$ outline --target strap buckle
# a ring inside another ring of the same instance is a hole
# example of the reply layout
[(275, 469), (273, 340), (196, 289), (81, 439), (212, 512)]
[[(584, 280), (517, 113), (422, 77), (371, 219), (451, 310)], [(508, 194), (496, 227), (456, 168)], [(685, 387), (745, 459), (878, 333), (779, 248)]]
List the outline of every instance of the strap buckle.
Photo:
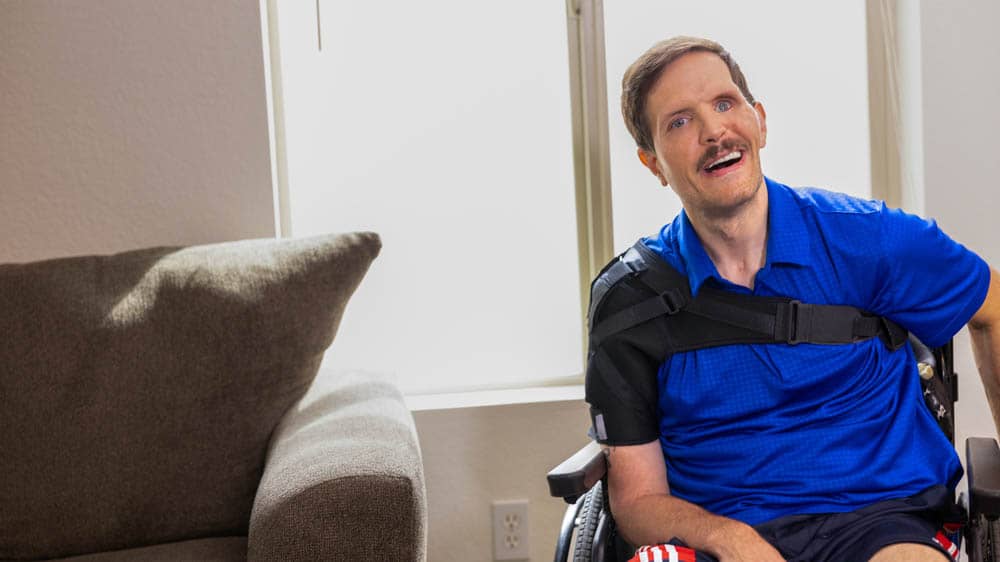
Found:
[(680, 311), (686, 303), (682, 295), (677, 294), (681, 291), (675, 289), (674, 289), (663, 292), (658, 295), (665, 305), (667, 315), (673, 315)]
[(787, 305), (785, 319), (785, 333), (784, 342), (790, 345), (796, 345), (807, 340), (808, 336), (802, 333), (805, 324), (803, 316), (803, 304), (798, 300), (791, 300)]
[(882, 331), (882, 339), (888, 349), (894, 352), (901, 348), (907, 342), (909, 334), (907, 330), (894, 322), (884, 317), (880, 317), (879, 321)]

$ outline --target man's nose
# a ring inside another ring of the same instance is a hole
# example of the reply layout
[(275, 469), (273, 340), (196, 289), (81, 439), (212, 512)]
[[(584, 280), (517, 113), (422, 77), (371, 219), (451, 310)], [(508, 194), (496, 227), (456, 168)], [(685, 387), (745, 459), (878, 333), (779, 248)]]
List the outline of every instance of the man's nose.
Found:
[(721, 142), (726, 130), (724, 120), (717, 114), (711, 113), (702, 118), (703, 126), (701, 130), (701, 142), (704, 144), (713, 144)]

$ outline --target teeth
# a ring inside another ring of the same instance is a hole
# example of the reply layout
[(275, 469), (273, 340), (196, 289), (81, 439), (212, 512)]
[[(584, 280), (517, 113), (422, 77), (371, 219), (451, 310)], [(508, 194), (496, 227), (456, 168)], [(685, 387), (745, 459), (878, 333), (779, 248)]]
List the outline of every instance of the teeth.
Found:
[(735, 151), (728, 154), (709, 164), (706, 168), (709, 168), (740, 158), (742, 155), (741, 151)]

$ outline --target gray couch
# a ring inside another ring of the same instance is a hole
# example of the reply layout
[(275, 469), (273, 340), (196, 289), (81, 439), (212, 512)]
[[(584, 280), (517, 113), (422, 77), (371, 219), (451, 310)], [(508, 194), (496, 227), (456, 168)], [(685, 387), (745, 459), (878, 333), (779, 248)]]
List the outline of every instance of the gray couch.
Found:
[(118, 254), (0, 266), (0, 560), (60, 559), (86, 561), (135, 560), (422, 560), (425, 554), (426, 514), (423, 474), (412, 418), (391, 380), (361, 372), (317, 373), (323, 354), (333, 340), (346, 303), (381, 248), (376, 234), (358, 233), (297, 240), (259, 240), (183, 248), (156, 248)]

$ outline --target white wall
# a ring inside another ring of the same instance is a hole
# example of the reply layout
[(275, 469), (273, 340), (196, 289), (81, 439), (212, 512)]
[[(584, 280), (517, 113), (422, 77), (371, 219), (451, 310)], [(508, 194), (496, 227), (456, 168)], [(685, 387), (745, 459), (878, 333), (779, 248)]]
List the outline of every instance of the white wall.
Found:
[[(1000, 129), (1000, 73), (995, 71), (1000, 57), (1000, 46), (995, 39), (995, 22), (1000, 21), (1000, 4), (992, 0), (970, 0), (966, 2), (947, 2), (943, 0), (924, 0), (921, 4), (924, 154), (926, 214), (937, 219), (945, 231), (983, 256), (995, 269), (1000, 267), (1000, 231), (997, 220), (1000, 209), (1000, 159), (991, 156), (998, 147), (997, 134)], [(960, 444), (966, 436), (995, 436), (995, 430), (971, 354), (967, 335), (964, 331), (956, 342), (956, 369), (960, 374), (957, 438)]]
[(53, 0), (10, 0), (3, 2), (0, 35), (0, 261), (20, 261), (83, 253), (104, 253), (145, 246), (199, 243), (275, 235), (275, 230), (259, 5), (253, 2), (202, 2), (198, 0), (69, 2)]
[[(984, 257), (995, 269), (1000, 267), (1000, 242), (997, 225), (1000, 197), (996, 186), (1000, 172), (1000, 159), (987, 156), (996, 146), (996, 131), (1000, 130), (1000, 110), (995, 103), (1000, 97), (1000, 74), (994, 71), (1000, 52), (1000, 44), (991, 39), (995, 34), (993, 22), (1000, 21), (1000, 4), (990, 0), (972, 0), (956, 3), (943, 0), (921, 0), (919, 12), (920, 53), (919, 57), (922, 86), (923, 176), (923, 206), (927, 216), (935, 218), (946, 232)], [(970, 436), (996, 437), (996, 431), (972, 355), (967, 330), (963, 330), (955, 340), (956, 370), (959, 374), (959, 401), (956, 406), (956, 441), (964, 464), (964, 440)]]

